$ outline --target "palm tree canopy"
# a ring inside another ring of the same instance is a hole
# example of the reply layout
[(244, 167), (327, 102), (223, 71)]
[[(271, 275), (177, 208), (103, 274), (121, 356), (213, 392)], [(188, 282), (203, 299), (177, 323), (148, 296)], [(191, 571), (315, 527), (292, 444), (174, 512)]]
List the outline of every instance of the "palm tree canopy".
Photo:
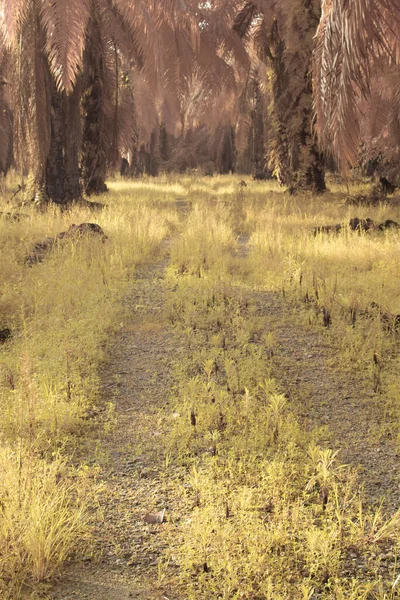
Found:
[[(313, 71), (314, 91), (314, 104), (316, 116), (316, 128), (320, 142), (326, 148), (331, 150), (343, 168), (353, 165), (357, 160), (361, 126), (363, 101), (369, 96), (374, 75), (389, 65), (399, 65), (400, 53), (400, 3), (396, 0), (322, 0), (322, 14), (316, 37)], [(400, 95), (398, 87), (393, 99), (399, 100)]]

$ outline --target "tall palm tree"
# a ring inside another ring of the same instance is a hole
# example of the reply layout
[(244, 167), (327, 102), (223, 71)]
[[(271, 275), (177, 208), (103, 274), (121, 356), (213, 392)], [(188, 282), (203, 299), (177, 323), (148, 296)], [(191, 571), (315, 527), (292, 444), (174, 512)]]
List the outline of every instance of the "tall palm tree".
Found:
[(254, 52), (257, 57), (265, 66), (269, 74), (271, 131), (269, 146), (269, 163), (280, 181), (294, 191), (298, 189), (308, 189), (319, 192), (325, 189), (323, 158), (312, 135), (312, 102), (311, 65), (313, 46), (313, 39), (319, 23), (320, 9), (318, 0), (273, 0), (269, 2), (262, 0), (256, 0), (245, 3), (237, 13), (233, 28)]
[[(36, 198), (48, 196), (61, 203), (80, 196), (78, 153), (82, 134), (82, 173), (86, 191), (97, 191), (104, 185), (105, 163), (105, 146), (118, 114), (119, 92), (118, 72), (122, 56), (130, 58), (138, 68), (144, 69), (151, 84), (155, 87), (173, 63), (163, 65), (163, 52), (168, 46), (162, 41), (165, 37), (176, 46), (181, 55), (184, 48), (196, 47), (196, 30), (200, 28), (194, 12), (182, 11), (182, 3), (178, 0), (129, 2), (121, 0), (0, 0), (0, 17), (3, 21), (1, 31), (5, 33), (2, 42), (12, 48), (15, 62), (14, 101), (17, 115), (16, 120), (17, 142), (23, 156), (22, 145), (28, 151), (33, 191)], [(81, 94), (84, 114), (84, 126), (81, 132)]]
[(380, 102), (376, 83), (378, 77), (381, 93), (390, 88), (389, 96), (394, 118), (393, 127), (398, 133), (399, 129), (395, 123), (400, 113), (400, 7), (398, 0), (354, 0), (350, 2), (343, 0), (322, 0), (322, 15), (317, 33), (313, 67), (314, 89), (314, 101), (316, 116), (316, 128), (320, 142), (325, 148), (332, 151), (340, 165), (345, 169), (355, 164), (358, 158), (360, 137), (366, 104), (373, 90), (375, 103)]
[[(71, 94), (78, 75), (83, 55), (84, 37), (88, 16), (85, 0), (68, 2), (62, 1), (49, 3), (42, 0), (2, 0), (0, 6), (2, 18), (3, 44), (11, 49), (14, 66), (10, 84), (13, 90), (14, 130), (16, 141), (16, 155), (21, 168), (29, 166), (33, 193), (37, 200), (49, 194), (56, 200), (64, 200), (64, 192), (59, 191), (61, 186), (68, 186), (72, 196), (77, 196), (80, 190), (72, 191), (77, 182), (71, 175), (78, 159), (65, 149), (65, 145), (75, 137), (65, 125), (66, 115), (74, 116), (78, 99)], [(65, 171), (69, 167), (69, 178)]]

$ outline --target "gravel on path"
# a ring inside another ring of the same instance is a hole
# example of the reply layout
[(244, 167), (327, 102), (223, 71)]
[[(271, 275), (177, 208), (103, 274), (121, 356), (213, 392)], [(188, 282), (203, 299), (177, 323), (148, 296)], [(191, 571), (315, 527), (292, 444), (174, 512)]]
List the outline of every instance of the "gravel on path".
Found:
[(326, 331), (304, 324), (298, 310), (278, 292), (267, 291), (254, 293), (254, 299), (258, 314), (266, 317), (276, 342), (273, 374), (281, 388), (295, 404), (302, 423), (307, 429), (320, 428), (323, 442), (332, 449), (340, 451), (337, 459), (358, 469), (367, 502), (378, 507), (383, 500), (383, 508), (391, 515), (400, 508), (400, 450), (388, 434), (378, 437), (376, 433), (385, 416), (379, 405), (379, 396), (373, 392), (373, 386), (368, 374), (351, 369), (343, 369), (336, 351)]
[[(176, 340), (164, 324), (164, 288), (163, 275), (168, 262), (167, 257), (154, 264), (138, 268), (131, 292), (125, 301), (130, 318), (121, 330), (103, 374), (104, 402), (115, 402), (115, 425), (110, 433), (96, 432), (99, 439), (87, 441), (95, 458), (102, 466), (103, 491), (100, 498), (100, 508), (93, 525), (95, 545), (93, 556), (70, 565), (63, 573), (61, 581), (50, 595), (53, 600), (72, 600), (77, 598), (95, 600), (125, 600), (129, 598), (144, 600), (173, 600), (177, 598), (173, 591), (166, 593), (162, 584), (162, 562), (166, 547), (166, 537), (174, 532), (176, 499), (171, 497), (175, 479), (180, 473), (166, 473), (164, 450), (162, 439), (168, 418), (168, 401), (173, 383), (171, 379), (171, 365), (181, 351)], [(154, 514), (165, 509), (165, 521), (161, 524), (147, 524), (144, 519), (147, 513)], [(169, 571), (173, 568), (173, 561), (169, 561)]]
[[(167, 588), (162, 584), (164, 556), (171, 556), (170, 539), (179, 547), (179, 520), (185, 510), (176, 496), (182, 474), (178, 469), (166, 467), (163, 440), (172, 418), (167, 404), (172, 388), (172, 366), (182, 351), (177, 340), (166, 326), (164, 318), (164, 290), (163, 274), (168, 263), (167, 257), (157, 263), (139, 268), (130, 296), (126, 299), (130, 321), (121, 331), (103, 376), (104, 388), (116, 404), (116, 425), (112, 432), (102, 436), (97, 442), (96, 453), (103, 453), (103, 471), (104, 491), (101, 501), (102, 516), (93, 524), (98, 557), (69, 566), (52, 596), (52, 600), (70, 600), (78, 598), (92, 600), (125, 600), (129, 598), (144, 600), (177, 600), (182, 596), (174, 585)], [(378, 505), (383, 498), (383, 508), (391, 515), (400, 507), (400, 465), (398, 451), (390, 437), (377, 438), (374, 434), (383, 416), (367, 374), (341, 369), (335, 350), (326, 333), (303, 323), (298, 311), (279, 294), (271, 291), (250, 291), (258, 315), (265, 318), (276, 341), (273, 360), (274, 375), (279, 386), (292, 401), (304, 426), (309, 430), (320, 428), (322, 441), (339, 452), (339, 461), (358, 467), (367, 502)], [(154, 514), (165, 509), (166, 522), (159, 524), (146, 524), (143, 518), (147, 512)], [(247, 238), (242, 238), (238, 254), (244, 261), (248, 259)], [(174, 571), (174, 555), (169, 560), (168, 572)]]

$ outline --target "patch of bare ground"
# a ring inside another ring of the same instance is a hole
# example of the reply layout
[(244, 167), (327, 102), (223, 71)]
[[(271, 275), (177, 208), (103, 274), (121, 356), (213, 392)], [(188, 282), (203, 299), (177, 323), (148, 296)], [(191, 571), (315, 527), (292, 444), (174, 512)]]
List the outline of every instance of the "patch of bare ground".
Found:
[[(74, 561), (65, 569), (49, 597), (55, 600), (87, 599), (94, 600), (124, 600), (130, 598), (145, 600), (173, 600), (178, 598), (174, 583), (174, 558), (165, 549), (174, 547), (167, 540), (180, 538), (177, 532), (180, 510), (176, 490), (180, 474), (166, 463), (163, 439), (165, 430), (168, 426), (168, 401), (173, 383), (171, 377), (171, 364), (179, 355), (180, 349), (164, 323), (164, 291), (163, 274), (169, 258), (164, 258), (156, 263), (138, 268), (131, 292), (125, 301), (129, 317), (115, 341), (113, 350), (103, 375), (103, 401), (115, 402), (115, 422), (111, 432), (100, 428), (86, 443), (86, 460), (101, 465), (102, 490), (99, 500), (99, 510), (94, 517), (92, 528), (94, 548), (85, 560)], [(163, 523), (145, 523), (146, 514), (155, 515), (160, 511), (165, 511)], [(164, 577), (168, 565), (168, 582)]]
[(374, 392), (370, 376), (366, 373), (342, 368), (336, 351), (325, 330), (318, 331), (315, 327), (304, 324), (299, 311), (278, 292), (256, 292), (253, 297), (258, 314), (266, 318), (276, 341), (273, 360), (273, 374), (282, 389), (293, 402), (304, 426), (309, 430), (319, 428), (319, 442), (339, 451), (338, 460), (358, 469), (367, 502), (378, 506), (383, 500), (383, 508), (390, 514), (398, 510), (400, 503), (400, 472), (399, 449), (389, 435), (377, 437), (376, 433), (385, 419), (384, 412), (379, 405), (379, 396)]

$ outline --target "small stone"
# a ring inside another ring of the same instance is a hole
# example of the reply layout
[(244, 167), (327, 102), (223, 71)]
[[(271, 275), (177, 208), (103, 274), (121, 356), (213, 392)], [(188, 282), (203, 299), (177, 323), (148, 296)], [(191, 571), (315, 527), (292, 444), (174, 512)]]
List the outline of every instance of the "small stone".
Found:
[(149, 524), (160, 524), (164, 522), (165, 508), (157, 513), (153, 514), (149, 513), (145, 514), (144, 521)]

